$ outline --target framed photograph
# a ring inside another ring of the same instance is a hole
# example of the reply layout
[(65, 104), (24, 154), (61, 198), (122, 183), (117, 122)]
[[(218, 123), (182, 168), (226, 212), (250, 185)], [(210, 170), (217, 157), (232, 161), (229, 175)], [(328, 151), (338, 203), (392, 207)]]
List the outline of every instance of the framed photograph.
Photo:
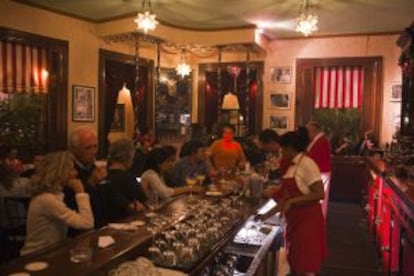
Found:
[(116, 104), (116, 106), (114, 112), (111, 128), (111, 131), (125, 131), (125, 117), (126, 119), (125, 110), (125, 104)]
[(390, 101), (393, 102), (400, 102), (402, 98), (402, 85), (400, 84), (393, 84), (391, 90), (391, 94)]
[(292, 67), (285, 66), (287, 67), (271, 67), (270, 71), (271, 81), (272, 83), (279, 84), (287, 84), (291, 83), (292, 77)]
[(269, 127), (272, 129), (276, 129), (280, 130), (287, 131), (289, 126), (288, 123), (288, 117), (283, 115), (270, 115), (269, 120)]
[(95, 119), (95, 101), (94, 103), (95, 95), (95, 87), (90, 87), (77, 85), (73, 85), (72, 94), (72, 120), (82, 122), (93, 122)]
[(273, 108), (279, 109), (283, 109), (287, 110), (290, 109), (290, 105), (291, 97), (289, 93), (270, 93), (270, 107)]

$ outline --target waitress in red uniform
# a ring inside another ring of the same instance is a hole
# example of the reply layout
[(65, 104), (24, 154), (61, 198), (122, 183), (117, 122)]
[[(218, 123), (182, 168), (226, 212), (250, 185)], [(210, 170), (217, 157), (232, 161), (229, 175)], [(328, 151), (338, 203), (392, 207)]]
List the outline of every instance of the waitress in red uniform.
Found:
[(259, 219), (265, 219), (278, 212), (285, 216), (286, 220), (286, 229), (285, 233), (287, 257), (291, 270), (291, 275), (314, 275), (319, 273), (322, 264), (326, 255), (326, 232), (325, 221), (322, 212), (321, 206), (319, 201), (324, 198), (324, 190), (322, 185), (320, 172), (315, 162), (304, 153), (307, 141), (298, 132), (289, 132), (279, 137), (279, 143), (282, 149), (283, 158), (289, 161), (290, 165), (283, 177), (278, 189), (274, 191), (273, 196), (278, 203), (276, 207), (263, 215), (259, 216)]

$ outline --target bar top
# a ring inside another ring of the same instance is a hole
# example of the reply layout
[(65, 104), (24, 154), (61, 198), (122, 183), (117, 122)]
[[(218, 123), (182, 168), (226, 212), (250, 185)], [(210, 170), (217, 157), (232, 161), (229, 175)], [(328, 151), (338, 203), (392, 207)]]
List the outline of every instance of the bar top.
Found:
[[(0, 268), (1, 275), (5, 275), (22, 272), (28, 272), (32, 275), (89, 275), (92, 273), (95, 275), (105, 275), (109, 269), (113, 268), (121, 262), (143, 255), (152, 240), (154, 233), (147, 227), (150, 223), (150, 211), (129, 218), (126, 222), (139, 220), (145, 222), (145, 226), (139, 227), (133, 231), (118, 230), (108, 227), (104, 227), (100, 229), (87, 232), (56, 246), (35, 254), (21, 257)], [(173, 199), (162, 206), (156, 212), (167, 217), (171, 226), (185, 217), (191, 205), (188, 201), (188, 196), (184, 195)], [(238, 220), (228, 232), (217, 243), (202, 261), (204, 263), (214, 253), (213, 250), (217, 250), (224, 246), (228, 240), (241, 226), (245, 220), (255, 212), (260, 205), (252, 203), (244, 199), (239, 204), (238, 208), (241, 215)], [(74, 263), (70, 261), (70, 250), (80, 245), (86, 245), (92, 248), (92, 256), (91, 261), (84, 263)], [(105, 248), (98, 248), (97, 243), (98, 237), (110, 235), (115, 240), (114, 244)], [(29, 271), (27, 265), (31, 263), (36, 263), (39, 262), (46, 262), (48, 267), (40, 271)], [(218, 204), (221, 198), (217, 197), (195, 196), (196, 200), (206, 200)]]

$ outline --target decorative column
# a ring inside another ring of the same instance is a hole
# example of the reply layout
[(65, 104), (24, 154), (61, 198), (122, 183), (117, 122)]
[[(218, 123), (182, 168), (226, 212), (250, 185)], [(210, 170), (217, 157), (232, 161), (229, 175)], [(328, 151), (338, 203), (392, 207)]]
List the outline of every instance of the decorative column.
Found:
[(222, 47), (220, 46), (218, 46), (218, 62), (217, 77), (218, 85), (217, 83), (217, 88), (218, 106), (217, 110), (218, 114), (218, 121), (221, 122), (221, 116), (222, 100), (222, 96), (221, 79), (221, 70), (222, 52)]
[(402, 32), (397, 41), (397, 45), (401, 48), (402, 52), (399, 60), (399, 64), (402, 69), (402, 91), (401, 114), (400, 134), (398, 138), (398, 146), (397, 150), (400, 155), (414, 157), (414, 23)]
[(248, 45), (246, 45), (246, 83), (245, 106), (246, 104), (245, 113), (246, 111), (244, 120), (245, 122), (245, 134), (249, 134), (250, 124), (250, 118), (249, 114), (250, 110), (250, 46)]
[(155, 88), (156, 93), (157, 93), (160, 86), (160, 65), (161, 47), (160, 48), (161, 41), (159, 40), (156, 41), (157, 49), (157, 57), (156, 74), (156, 90)]
[[(135, 99), (139, 89), (139, 80), (140, 82), (139, 76), (140, 72), (139, 65), (139, 48), (140, 34), (136, 33), (134, 36), (135, 48), (135, 78), (134, 82), (135, 90), (133, 97)], [(139, 127), (139, 115), (138, 117), (139, 111), (139, 107), (138, 102), (139, 101), (135, 100), (134, 112), (134, 132), (135, 139), (138, 139), (141, 135)]]

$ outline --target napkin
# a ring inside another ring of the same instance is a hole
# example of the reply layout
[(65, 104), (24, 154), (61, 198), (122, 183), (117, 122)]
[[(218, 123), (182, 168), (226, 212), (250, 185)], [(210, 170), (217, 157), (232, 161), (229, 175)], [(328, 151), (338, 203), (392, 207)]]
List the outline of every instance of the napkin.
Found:
[(112, 237), (112, 236), (107, 235), (105, 236), (100, 236), (98, 240), (98, 247), (101, 248), (105, 248), (111, 245), (115, 242), (113, 238)]
[(108, 226), (109, 228), (117, 230), (137, 230), (138, 228), (138, 227), (129, 223), (109, 223)]
[(164, 276), (182, 276), (189, 275), (184, 273), (183, 272), (170, 269), (162, 268), (158, 267), (157, 270), (159, 274), (159, 275)]

